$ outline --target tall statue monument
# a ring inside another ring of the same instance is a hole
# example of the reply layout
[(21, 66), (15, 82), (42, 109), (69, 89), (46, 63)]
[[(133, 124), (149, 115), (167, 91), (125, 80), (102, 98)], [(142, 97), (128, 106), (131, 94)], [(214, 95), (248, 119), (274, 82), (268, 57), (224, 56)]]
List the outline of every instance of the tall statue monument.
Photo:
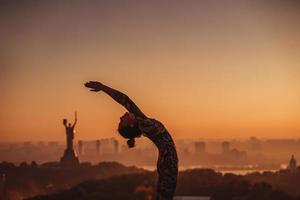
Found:
[(75, 120), (73, 124), (69, 123), (68, 123), (67, 119), (63, 119), (63, 125), (65, 126), (66, 132), (66, 144), (67, 148), (65, 149), (64, 154), (60, 161), (60, 164), (64, 167), (71, 167), (69, 168), (75, 167), (79, 165), (79, 160), (73, 148), (73, 142), (75, 130), (74, 129), (76, 125), (77, 121), (77, 112), (75, 112)]

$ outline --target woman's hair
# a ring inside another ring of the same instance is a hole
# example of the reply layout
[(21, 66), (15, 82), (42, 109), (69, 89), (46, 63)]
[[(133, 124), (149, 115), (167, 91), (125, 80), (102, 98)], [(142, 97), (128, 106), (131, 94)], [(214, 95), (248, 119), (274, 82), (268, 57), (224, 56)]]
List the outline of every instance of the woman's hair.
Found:
[(132, 126), (125, 126), (120, 123), (119, 124), (118, 131), (122, 137), (126, 138), (128, 139), (127, 144), (129, 148), (131, 148), (135, 146), (135, 137), (140, 137), (141, 135), (141, 131), (139, 129), (137, 124), (135, 124)]

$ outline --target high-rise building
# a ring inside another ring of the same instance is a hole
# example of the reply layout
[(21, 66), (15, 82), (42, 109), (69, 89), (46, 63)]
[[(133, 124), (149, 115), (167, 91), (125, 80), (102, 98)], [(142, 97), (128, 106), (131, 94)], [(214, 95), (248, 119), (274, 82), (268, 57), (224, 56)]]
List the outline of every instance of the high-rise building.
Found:
[(100, 140), (96, 140), (96, 153), (99, 154), (100, 154), (101, 141)]
[(84, 141), (80, 140), (78, 142), (78, 147), (79, 155), (83, 155), (83, 142)]
[(206, 143), (204, 142), (195, 142), (195, 152), (198, 153), (205, 153), (206, 149)]
[(251, 137), (250, 138), (250, 143), (252, 152), (253, 151), (260, 151), (262, 148), (261, 141), (255, 137), (253, 136)]
[(55, 148), (59, 147), (59, 142), (55, 141), (49, 141), (48, 143), (48, 147), (51, 148)]
[(113, 141), (114, 149), (114, 153), (118, 153), (119, 151), (119, 143), (115, 138)]
[(222, 144), (222, 153), (229, 153), (230, 151), (230, 143), (226, 141), (225, 140)]

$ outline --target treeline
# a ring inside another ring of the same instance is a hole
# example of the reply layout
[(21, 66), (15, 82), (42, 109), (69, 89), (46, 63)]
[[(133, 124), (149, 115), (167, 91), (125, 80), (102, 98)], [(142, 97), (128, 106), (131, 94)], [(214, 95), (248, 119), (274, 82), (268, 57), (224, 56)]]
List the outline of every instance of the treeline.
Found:
[[(212, 200), (300, 200), (300, 197), (294, 196), (269, 183), (265, 182), (251, 180), (254, 176), (240, 176), (232, 174), (227, 174), (223, 175), (212, 170), (208, 169), (197, 169), (180, 172), (177, 186), (176, 195), (181, 196), (210, 196)], [(80, 200), (92, 200), (96, 199), (107, 200), (131, 199), (136, 200), (145, 200), (151, 198), (154, 194), (155, 191), (156, 173), (147, 172), (148, 173), (117, 176), (103, 180), (96, 180), (84, 182), (70, 189), (48, 196), (38, 196), (29, 200), (61, 200), (65, 199)], [(295, 176), (299, 176), (299, 174), (292, 174)], [(298, 183), (289, 183), (292, 184), (300, 184)]]
[(116, 162), (103, 162), (96, 165), (92, 165), (88, 163), (84, 163), (76, 168), (61, 168), (59, 163), (53, 162), (39, 165), (34, 162), (28, 164), (24, 162), (17, 166), (16, 167), (13, 163), (3, 162), (0, 165), (0, 191), (5, 198), (10, 200), (21, 199), (41, 194), (50, 194), (60, 190), (68, 189), (84, 181), (96, 179), (104, 179), (113, 176), (134, 173), (141, 173), (146, 171), (135, 167), (127, 167)]

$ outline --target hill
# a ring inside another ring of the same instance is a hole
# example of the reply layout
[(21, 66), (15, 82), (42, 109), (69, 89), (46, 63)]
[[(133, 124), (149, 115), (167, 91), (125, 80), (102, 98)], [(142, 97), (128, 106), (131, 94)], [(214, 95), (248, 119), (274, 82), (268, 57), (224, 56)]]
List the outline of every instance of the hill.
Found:
[[(228, 174), (223, 175), (212, 170), (208, 169), (196, 169), (184, 171), (179, 174), (178, 186), (176, 191), (176, 195), (181, 196), (211, 196), (213, 200), (299, 200), (300, 198), (285, 191), (278, 185), (274, 186), (271, 182), (266, 182), (269, 180), (270, 174), (255, 174), (243, 176)], [(27, 200), (63, 200), (67, 199), (78, 200), (92, 200), (96, 199), (107, 200), (115, 200), (128, 199), (143, 200), (151, 198), (155, 190), (156, 173), (147, 172), (147, 173), (116, 176), (107, 179), (88, 181), (84, 182), (70, 189), (59, 192), (49, 196), (38, 196)], [(285, 178), (291, 175), (287, 173), (279, 172)], [(299, 178), (298, 181), (290, 184), (291, 185), (300, 185)], [(272, 176), (279, 176), (275, 173), (272, 173)], [(295, 174), (293, 176), (299, 176), (299, 174)], [(278, 180), (277, 184), (281, 182)]]

